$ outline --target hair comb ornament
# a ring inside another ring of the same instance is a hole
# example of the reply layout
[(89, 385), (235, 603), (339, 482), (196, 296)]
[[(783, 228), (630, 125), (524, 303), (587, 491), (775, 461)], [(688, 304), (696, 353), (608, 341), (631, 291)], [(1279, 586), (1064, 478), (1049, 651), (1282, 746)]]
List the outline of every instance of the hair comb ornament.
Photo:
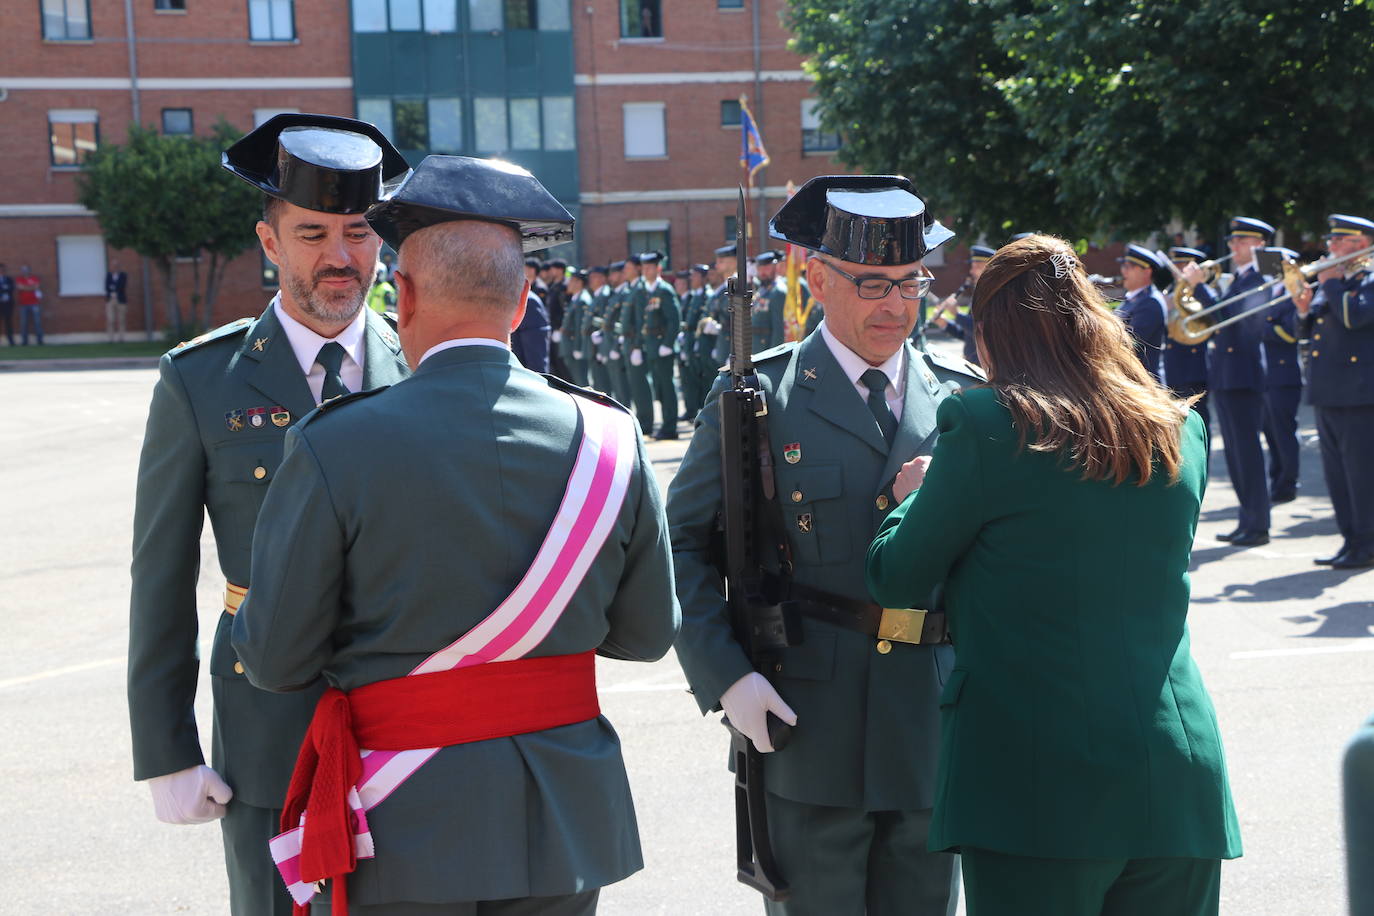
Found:
[(1054, 274), (1055, 279), (1063, 279), (1071, 274), (1075, 267), (1075, 259), (1068, 255), (1062, 252), (1056, 252), (1050, 259)]

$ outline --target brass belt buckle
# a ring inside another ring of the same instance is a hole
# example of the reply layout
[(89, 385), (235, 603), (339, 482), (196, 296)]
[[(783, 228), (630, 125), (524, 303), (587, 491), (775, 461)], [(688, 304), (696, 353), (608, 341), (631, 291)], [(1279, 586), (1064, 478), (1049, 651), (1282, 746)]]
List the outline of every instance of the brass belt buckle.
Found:
[[(883, 642), (894, 641), (912, 644), (919, 644), (927, 611), (918, 609), (905, 609), (883, 608), (877, 634), (879, 641), (878, 651), (885, 655)], [(891, 651), (889, 645), (886, 651)]]

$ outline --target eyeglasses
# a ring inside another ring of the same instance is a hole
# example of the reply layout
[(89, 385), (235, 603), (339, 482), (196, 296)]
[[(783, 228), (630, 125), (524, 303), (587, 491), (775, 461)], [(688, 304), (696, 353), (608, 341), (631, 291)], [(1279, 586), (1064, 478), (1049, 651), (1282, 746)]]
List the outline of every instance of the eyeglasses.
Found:
[(881, 277), (856, 277), (844, 271), (828, 260), (821, 259), (826, 266), (855, 285), (860, 298), (873, 300), (885, 298), (896, 284), (902, 298), (916, 300), (928, 294), (934, 279), (929, 276), (910, 277), (900, 280), (893, 280)]

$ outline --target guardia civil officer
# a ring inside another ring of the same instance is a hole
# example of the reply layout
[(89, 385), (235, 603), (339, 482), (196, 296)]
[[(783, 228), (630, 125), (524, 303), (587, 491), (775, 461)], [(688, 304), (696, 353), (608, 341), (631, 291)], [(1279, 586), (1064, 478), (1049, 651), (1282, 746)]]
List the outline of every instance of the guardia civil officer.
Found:
[[(322, 878), (331, 900), (313, 904), (318, 915), (353, 901), (351, 914), (590, 914), (601, 888), (642, 868), (632, 801), (616, 734), (598, 708), (593, 655), (640, 661), (659, 659), (670, 646), (679, 623), (661, 497), (631, 416), (607, 398), (522, 368), (507, 346), (525, 298), (520, 252), (570, 240), (573, 218), (528, 172), (504, 162), (431, 155), (395, 194), (368, 213), (372, 225), (398, 252), (398, 330), (414, 375), (397, 385), (332, 402), (293, 430), (253, 542), (254, 584), (234, 626), (234, 641), (250, 677), (261, 687), (285, 691), (323, 678), (330, 688), (320, 701), (294, 779), (286, 820), (306, 817), (294, 888), (307, 897)], [(355, 830), (366, 829), (375, 855), (353, 861)], [(352, 818), (347, 787), (355, 786), (367, 827)], [(405, 487), (377, 486), (395, 476)]]
[(784, 342), (785, 309), (787, 294), (786, 282), (778, 275), (779, 254), (775, 251), (767, 250), (757, 255), (754, 260), (757, 276), (757, 289), (751, 316), (754, 352), (761, 352)]
[[(1308, 399), (1315, 409), (1324, 474), (1344, 545), (1334, 556), (1317, 558), (1316, 563), (1341, 568), (1361, 568), (1374, 565), (1374, 306), (1374, 275), (1366, 258), (1333, 267), (1317, 275), (1321, 285), (1314, 297), (1302, 296), (1295, 305), (1309, 325)], [(1334, 256), (1352, 254), (1374, 245), (1374, 220), (1357, 216), (1336, 214), (1329, 217), (1328, 251)]]
[(1129, 244), (1123, 257), (1119, 259), (1122, 283), (1126, 296), (1115, 311), (1130, 332), (1137, 356), (1147, 371), (1156, 379), (1161, 378), (1160, 365), (1168, 305), (1154, 283), (1154, 273), (1164, 266), (1154, 252), (1138, 244)]
[(941, 914), (953, 908), (956, 867), (953, 857), (926, 852), (926, 837), (935, 785), (939, 694), (953, 664), (953, 651), (933, 632), (926, 643), (912, 611), (890, 612), (906, 628), (903, 638), (877, 638), (880, 609), (864, 586), (866, 546), (894, 504), (890, 485), (904, 462), (933, 449), (936, 406), (950, 393), (979, 379), (931, 354), (920, 354), (907, 339), (931, 279), (921, 259), (953, 235), (932, 218), (906, 178), (893, 176), (821, 176), (806, 183), (771, 220), (771, 234), (809, 251), (806, 268), (811, 294), (825, 305), (825, 318), (815, 334), (754, 356), (767, 399), (769, 435), (782, 507), (780, 519), (794, 568), (790, 593), (804, 608), (801, 644), (780, 651), (774, 686), (754, 671), (733, 633), (711, 555), (722, 488), (718, 399), (730, 376), (718, 380), (697, 419), (695, 433), (669, 492), (668, 506), (683, 625), (676, 647), (701, 712), (719, 709), (762, 751), (773, 751), (763, 724), (768, 710), (796, 724), (786, 749), (765, 755), (771, 839), (791, 900), (767, 905), (769, 912), (783, 914)]
[(688, 292), (682, 298), (683, 321), (678, 344), (679, 370), (684, 408), (687, 417), (692, 420), (700, 407), (715, 375), (714, 366), (710, 367), (708, 378), (699, 349), (710, 290), (707, 284), (709, 268), (706, 264), (695, 264), (687, 273)]
[(649, 300), (648, 288), (642, 272), (642, 254), (636, 253), (629, 256), (625, 263), (626, 291), (622, 300), (619, 316), (621, 351), (624, 356), (626, 377), (630, 399), (627, 403), (633, 410), (644, 434), (650, 437), (654, 430), (653, 390), (649, 378), (649, 366), (650, 352), (646, 350), (643, 331)]
[(602, 330), (602, 339), (599, 343), (611, 381), (613, 396), (620, 403), (629, 407), (632, 403), (628, 376), (626, 355), (622, 351), (622, 341), (623, 327), (621, 313), (627, 300), (628, 286), (625, 280), (626, 260), (616, 260), (608, 266), (607, 296), (604, 305), (604, 326)]
[(737, 270), (737, 253), (733, 243), (716, 249), (714, 253), (714, 267), (720, 281), (708, 299), (707, 316), (710, 320), (703, 330), (703, 341), (710, 344), (709, 359), (712, 370), (711, 380), (713, 384), (720, 368), (728, 357), (730, 329), (729, 301), (726, 286), (727, 277), (734, 276)]
[[(1210, 430), (1211, 425), (1206, 392), (1207, 386), (1207, 342), (1192, 344), (1181, 343), (1167, 334), (1167, 324), (1163, 347), (1162, 362), (1165, 383), (1180, 399), (1202, 394), (1192, 407), (1201, 415), (1205, 426)], [(1187, 246), (1176, 246), (1169, 249), (1169, 258), (1180, 272), (1189, 263), (1201, 263), (1207, 260), (1206, 254), (1199, 249)]]
[(610, 336), (606, 329), (610, 295), (612, 290), (608, 282), (609, 267), (602, 265), (595, 265), (587, 270), (587, 281), (590, 297), (584, 334), (585, 338), (583, 345), (588, 358), (589, 375), (591, 387), (608, 395), (614, 395), (614, 388), (608, 364), (607, 343)]
[[(279, 465), (287, 429), (325, 399), (398, 381), (408, 373), (392, 323), (364, 305), (381, 243), (362, 213), (408, 172), (405, 160), (376, 127), (351, 119), (309, 114), (279, 114), (225, 151), (224, 167), (263, 191), (267, 198), (257, 233), (266, 256), (278, 266), (281, 290), (261, 316), (228, 324), (164, 355), (150, 408), (139, 469), (134, 523), (128, 686), (135, 778), (148, 781), (159, 820), (193, 824), (221, 817), (232, 912), (239, 916), (290, 913), (290, 901), (272, 866), (266, 845), (276, 828), (293, 761), (322, 686), (304, 680), (298, 693), (274, 696), (250, 685), (230, 645), (229, 629), (250, 581), (250, 549), (257, 512)], [(208, 509), (224, 583), (224, 600), (208, 661), (214, 698), (213, 768), (205, 766), (193, 708), (199, 664), (196, 591), (203, 520)]]
[[(1262, 313), (1268, 323), (1263, 339), (1266, 368), (1264, 397), (1265, 407), (1263, 433), (1268, 452), (1268, 474), (1271, 504), (1293, 502), (1299, 487), (1300, 461), (1300, 445), (1298, 437), (1298, 411), (1301, 401), (1303, 383), (1298, 354), (1298, 316), (1294, 303), (1289, 299), (1271, 306)], [(1287, 248), (1272, 249), (1286, 259), (1295, 262), (1300, 258), (1298, 252)]]
[(575, 268), (566, 273), (564, 319), (560, 331), (560, 345), (565, 366), (573, 383), (585, 388), (589, 383), (588, 367), (583, 342), (585, 324), (588, 319), (587, 309), (590, 304), (590, 296), (585, 292), (587, 270)]
[(661, 440), (678, 440), (677, 424), (679, 413), (677, 395), (674, 384), (675, 342), (682, 323), (680, 303), (675, 288), (661, 277), (662, 252), (642, 252), (639, 257), (645, 291), (645, 299), (640, 319), (640, 337), (654, 397), (659, 406), (661, 425), (652, 437)]
[[(1270, 497), (1261, 439), (1264, 420), (1266, 375), (1263, 340), (1269, 323), (1261, 312), (1215, 332), (1208, 341), (1208, 383), (1217, 421), (1222, 433), (1228, 474), (1240, 505), (1236, 529), (1217, 537), (1241, 548), (1269, 543)], [(1216, 292), (1202, 282), (1204, 274), (1196, 264), (1185, 265), (1183, 276), (1204, 308), (1224, 299), (1233, 300), (1216, 313), (1219, 320), (1253, 309), (1278, 293), (1258, 290), (1266, 281), (1256, 268), (1254, 251), (1271, 241), (1275, 227), (1259, 219), (1238, 216), (1231, 219), (1228, 240), (1235, 274)]]

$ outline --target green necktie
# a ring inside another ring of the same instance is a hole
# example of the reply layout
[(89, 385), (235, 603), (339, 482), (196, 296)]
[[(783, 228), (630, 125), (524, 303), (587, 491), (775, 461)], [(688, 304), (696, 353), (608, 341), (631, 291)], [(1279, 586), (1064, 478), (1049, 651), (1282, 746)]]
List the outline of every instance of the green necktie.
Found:
[(322, 346), (317, 356), (316, 363), (326, 370), (321, 392), (321, 403), (349, 393), (349, 389), (344, 384), (341, 378), (340, 371), (345, 352), (341, 344), (334, 342), (330, 342)]
[(891, 445), (898, 427), (898, 422), (888, 406), (885, 393), (889, 380), (881, 370), (873, 368), (865, 371), (860, 377), (860, 381), (870, 390), (867, 400), (868, 407), (873, 414), (887, 443)]

